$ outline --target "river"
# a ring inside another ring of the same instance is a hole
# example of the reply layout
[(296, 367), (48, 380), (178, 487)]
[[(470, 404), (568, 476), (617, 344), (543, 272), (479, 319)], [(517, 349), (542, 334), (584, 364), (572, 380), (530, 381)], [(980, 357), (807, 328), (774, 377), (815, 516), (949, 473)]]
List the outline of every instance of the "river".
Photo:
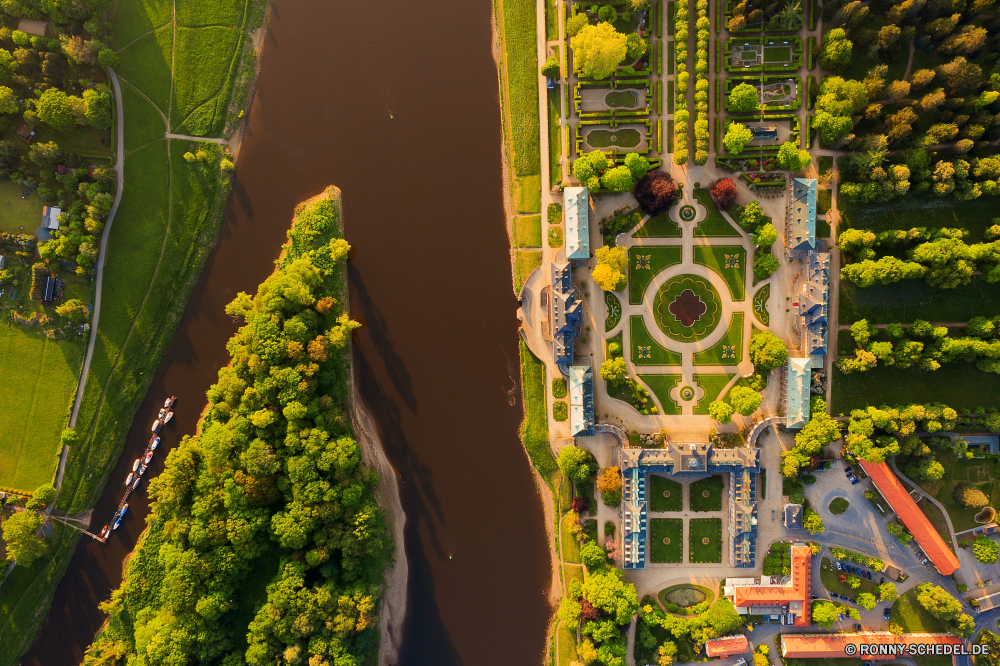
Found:
[[(515, 311), (502, 197), (497, 73), (491, 54), (490, 1), (432, 0), (427, 2), (276, 0), (265, 42), (263, 63), (221, 236), (128, 436), (125, 451), (95, 509), (92, 529), (99, 530), (113, 513), (132, 462), (144, 446), (152, 416), (167, 395), (179, 395), (178, 410), (150, 472), (160, 473), (166, 451), (194, 428), (208, 388), (226, 362), (225, 341), (236, 329), (222, 309), (240, 290), (251, 292), (271, 272), (295, 205), (333, 183), (343, 189), (347, 238), (354, 247), (349, 267), (352, 315), (365, 325), (353, 335), (358, 386), (400, 479), (410, 577), (400, 665), (526, 665), (540, 662), (549, 612), (546, 600), (550, 575), (542, 508), (517, 432), (522, 415)], [(126, 521), (105, 546), (84, 538), (57, 590), (50, 615), (24, 664), (76, 666), (104, 618), (97, 606), (121, 581), (122, 563), (144, 527), (148, 506), (144, 489), (133, 495)]]

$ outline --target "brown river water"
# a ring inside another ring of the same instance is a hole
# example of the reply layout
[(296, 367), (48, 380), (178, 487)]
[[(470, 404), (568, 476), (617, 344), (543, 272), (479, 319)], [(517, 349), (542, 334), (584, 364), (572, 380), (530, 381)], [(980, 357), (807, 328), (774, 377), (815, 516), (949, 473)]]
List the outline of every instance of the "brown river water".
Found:
[[(343, 189), (347, 238), (354, 247), (349, 267), (352, 316), (365, 324), (353, 337), (358, 390), (369, 407), (400, 482), (409, 573), (408, 603), (400, 665), (527, 665), (540, 662), (549, 610), (546, 601), (550, 575), (542, 508), (517, 432), (522, 416), (515, 312), (503, 205), (497, 72), (491, 55), (490, 0), (366, 1), (276, 0), (265, 42), (262, 69), (221, 235), (128, 436), (126, 448), (95, 511), (91, 530), (100, 530), (114, 511), (133, 460), (143, 449), (155, 411), (169, 394), (179, 396), (178, 409), (148, 474), (159, 474), (167, 450), (194, 428), (208, 388), (227, 359), (225, 342), (236, 326), (222, 309), (240, 290), (251, 292), (272, 271), (295, 205), (333, 183)], [(105, 618), (97, 607), (121, 581), (122, 563), (143, 529), (148, 508), (144, 487), (131, 498), (128, 516), (106, 545), (83, 538), (55, 595), (52, 609), (24, 665), (75, 666)]]

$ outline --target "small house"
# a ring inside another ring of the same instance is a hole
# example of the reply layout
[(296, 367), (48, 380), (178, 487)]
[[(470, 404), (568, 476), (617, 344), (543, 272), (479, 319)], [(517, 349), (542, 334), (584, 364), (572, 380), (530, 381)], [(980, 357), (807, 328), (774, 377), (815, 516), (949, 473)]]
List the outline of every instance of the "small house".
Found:
[(44, 206), (42, 210), (42, 216), (41, 227), (50, 230), (59, 230), (59, 222), (58, 217), (62, 212), (60, 208), (56, 207)]
[(56, 285), (56, 280), (57, 279), (50, 275), (46, 277), (43, 290), (42, 303), (50, 303), (54, 300)]

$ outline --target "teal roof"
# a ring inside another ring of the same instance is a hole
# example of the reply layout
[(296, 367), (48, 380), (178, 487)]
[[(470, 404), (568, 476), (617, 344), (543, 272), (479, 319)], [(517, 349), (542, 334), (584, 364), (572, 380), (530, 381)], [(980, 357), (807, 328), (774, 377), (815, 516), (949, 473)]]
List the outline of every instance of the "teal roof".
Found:
[(569, 394), (570, 432), (571, 436), (591, 436), (595, 434), (595, 424), (592, 368), (588, 365), (569, 366)]
[(789, 227), (788, 231), (789, 239), (788, 250), (810, 251), (816, 249), (816, 215), (817, 183), (816, 179), (795, 178), (793, 181), (792, 196), (789, 206)]
[(587, 187), (567, 187), (564, 191), (565, 236), (567, 259), (573, 260), (590, 259), (589, 230), (589, 192)]
[(787, 373), (786, 428), (798, 429), (804, 427), (810, 419), (810, 393), (811, 371), (811, 357), (804, 358), (789, 358)]

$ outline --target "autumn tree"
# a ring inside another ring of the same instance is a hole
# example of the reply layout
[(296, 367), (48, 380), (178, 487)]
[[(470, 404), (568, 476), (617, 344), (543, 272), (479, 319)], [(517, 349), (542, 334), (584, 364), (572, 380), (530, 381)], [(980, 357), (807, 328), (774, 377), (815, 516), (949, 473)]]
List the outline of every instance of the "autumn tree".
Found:
[(610, 23), (601, 22), (596, 25), (585, 25), (571, 40), (574, 67), (580, 76), (587, 78), (604, 79), (611, 75), (626, 56), (626, 36), (616, 31)]
[(720, 210), (727, 210), (731, 204), (735, 203), (737, 196), (737, 189), (731, 177), (725, 177), (709, 182), (709, 192), (716, 207)]
[(594, 252), (598, 262), (591, 275), (595, 282), (605, 291), (619, 291), (627, 285), (627, 278), (625, 273), (628, 260), (627, 248), (602, 246)]
[(937, 68), (937, 74), (949, 94), (958, 96), (967, 94), (975, 89), (980, 85), (982, 78), (982, 70), (978, 65), (968, 62), (964, 56), (958, 56), (951, 61)]
[(669, 209), (676, 199), (677, 188), (670, 174), (664, 171), (657, 170), (649, 172), (640, 178), (636, 184), (634, 196), (645, 214), (654, 215)]
[(989, 504), (989, 500), (985, 494), (976, 487), (966, 483), (961, 483), (955, 489), (953, 494), (956, 501), (966, 507), (978, 509)]
[(619, 467), (611, 466), (603, 469), (598, 475), (596, 481), (596, 489), (601, 495), (601, 499), (606, 505), (613, 506), (617, 506), (621, 501), (622, 477)]

